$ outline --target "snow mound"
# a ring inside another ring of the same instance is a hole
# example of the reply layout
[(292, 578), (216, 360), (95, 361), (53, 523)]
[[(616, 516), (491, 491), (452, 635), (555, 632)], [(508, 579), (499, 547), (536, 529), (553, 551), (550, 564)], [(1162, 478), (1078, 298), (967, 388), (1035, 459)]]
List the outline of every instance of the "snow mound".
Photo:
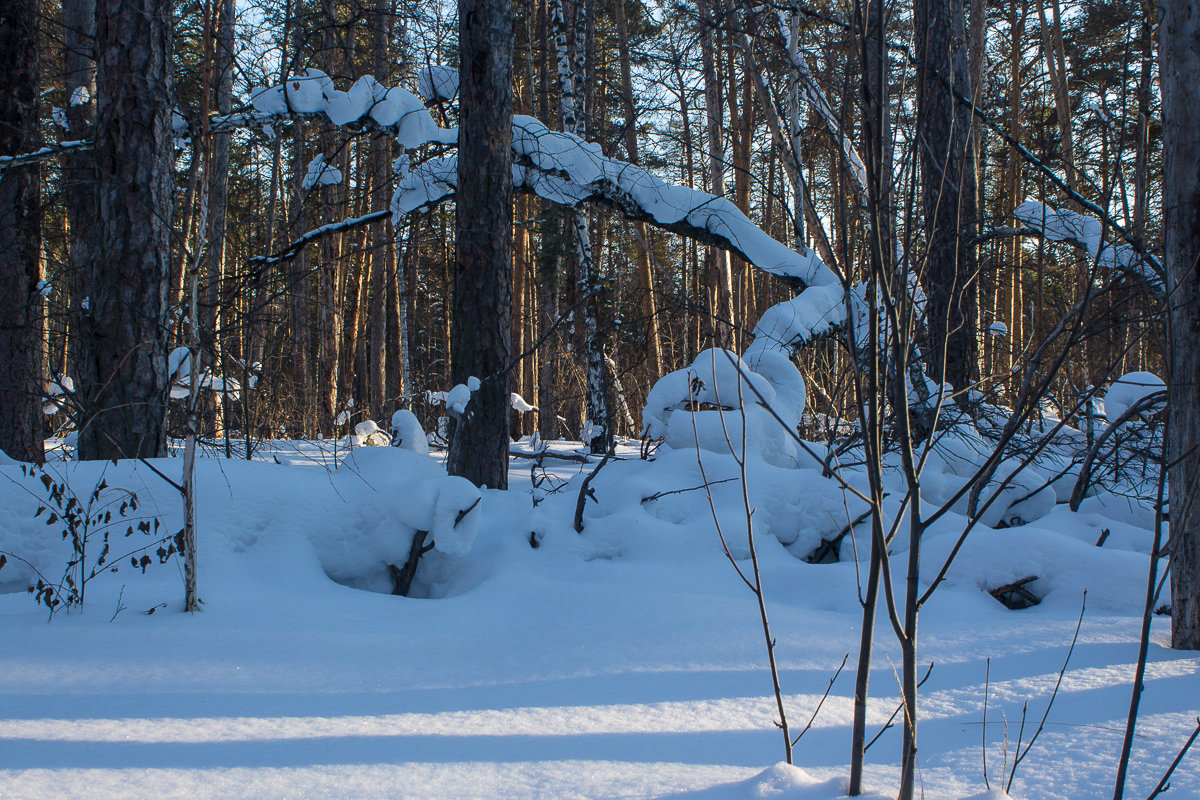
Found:
[[(671, 797), (692, 800), (757, 800), (761, 798), (774, 798), (778, 800), (838, 800), (846, 796), (849, 780), (841, 777), (821, 782), (799, 767), (780, 762), (756, 775), (743, 781), (716, 786), (710, 789), (676, 795)], [(859, 796), (865, 800), (885, 800), (886, 795), (867, 792)]]
[(390, 425), (392, 440), (392, 446), (412, 451), (426, 456), (429, 451), (428, 438), (415, 414), (407, 409), (399, 409), (392, 416)]
[(1167, 390), (1163, 379), (1149, 372), (1130, 372), (1117, 379), (1108, 390), (1104, 398), (1106, 414), (1110, 421), (1115, 421), (1130, 408), (1142, 400), (1156, 393)]
[(731, 352), (715, 348), (701, 352), (689, 367), (668, 374), (655, 383), (648, 395), (643, 415), (644, 432), (652, 438), (665, 437), (667, 446), (677, 449), (700, 449), (713, 452), (740, 452), (743, 435), (748, 449), (773, 463), (795, 463), (795, 444), (786, 431), (795, 431), (804, 410), (806, 397), (803, 377), (787, 357), (777, 351), (759, 351), (755, 361), (757, 371)]

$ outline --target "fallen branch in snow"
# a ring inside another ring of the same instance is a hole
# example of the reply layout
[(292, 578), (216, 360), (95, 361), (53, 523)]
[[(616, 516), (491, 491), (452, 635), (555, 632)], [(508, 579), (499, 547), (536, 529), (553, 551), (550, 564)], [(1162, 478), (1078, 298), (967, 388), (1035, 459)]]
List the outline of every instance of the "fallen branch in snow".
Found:
[(594, 490), (590, 489), (590, 483), (614, 455), (613, 450), (610, 449), (584, 480), (578, 496), (574, 518), (574, 528), (577, 533), (582, 533), (584, 528), (583, 515), (586, 501), (589, 497), (596, 503)]
[(1038, 576), (1034, 575), (988, 590), (993, 597), (1007, 608), (1011, 610), (1020, 610), (1040, 603), (1042, 599), (1025, 587), (1031, 583), (1037, 580)]
[(872, 510), (867, 510), (845, 525), (837, 535), (830, 539), (822, 539), (819, 545), (808, 555), (804, 559), (805, 563), (817, 564), (826, 563), (825, 559), (833, 555), (836, 562), (841, 541), (857, 526), (869, 518), (872, 514)]
[(662, 492), (657, 492), (640, 500), (640, 503), (646, 503), (666, 496), (704, 489), (714, 485), (731, 482), (738, 478), (729, 478), (701, 484), (697, 486)]
[(583, 454), (557, 453), (547, 450), (541, 450), (534, 452), (525, 452), (510, 448), (509, 454), (513, 457), (523, 458), (538, 459), (548, 458), (581, 463), (591, 463), (591, 457)]
[(414, 534), (408, 558), (401, 569), (389, 563), (388, 567), (392, 577), (394, 586), (392, 594), (399, 596), (408, 596), (418, 568), (421, 556), (433, 550), (435, 546), (433, 542), (425, 543), (430, 532), (423, 530), (418, 530)]

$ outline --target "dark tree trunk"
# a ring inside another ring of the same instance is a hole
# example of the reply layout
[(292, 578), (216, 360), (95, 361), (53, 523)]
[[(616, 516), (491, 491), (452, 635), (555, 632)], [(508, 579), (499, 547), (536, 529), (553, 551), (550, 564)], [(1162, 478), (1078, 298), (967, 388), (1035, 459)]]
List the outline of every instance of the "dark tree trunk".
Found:
[(927, 254), (924, 273), (928, 305), (927, 321), (930, 339), (928, 373), (961, 389), (970, 384), (976, 375), (976, 277), (973, 232), (976, 218), (974, 169), (970, 111), (955, 100), (954, 92), (971, 97), (962, 0), (917, 0), (915, 7), (916, 48), (919, 70), (917, 145), (920, 160)]
[[(43, 299), (38, 286), (40, 279), (40, 169), (36, 164), (0, 171), (0, 450), (19, 460), (42, 462), (43, 454), (41, 431), (41, 326)], [(38, 61), (37, 38), (38, 3), (34, 0), (16, 0), (0, 5), (0, 53), (5, 54), (6, 64), (0, 79), (0, 155), (16, 155), (38, 149)]]
[(1164, 182), (1163, 192), (1164, 250), (1168, 275), (1169, 319), (1170, 413), (1167, 448), (1172, 464), (1169, 475), (1170, 499), (1170, 563), (1172, 598), (1172, 647), (1179, 649), (1200, 649), (1200, 136), (1200, 0), (1174, 0), (1162, 5), (1164, 13), (1160, 26), (1160, 72), (1162, 87)]
[[(69, 228), (68, 252), (69, 266), (63, 288), (68, 292), (67, 345), (63, 374), (74, 374), (78, 369), (83, 326), (80, 305), (84, 295), (81, 289), (86, 280), (90, 262), (88, 253), (95, 219), (96, 181), (94, 156), (89, 152), (68, 151), (63, 158), (63, 194)], [(95, 0), (63, 0), (63, 53), (66, 87), (66, 114), (69, 127), (67, 134), (71, 140), (84, 140), (92, 137), (95, 120), (95, 73), (94, 44), (96, 28)]]
[(456, 249), (452, 339), (452, 380), (464, 384), (473, 376), (483, 381), (454, 428), (447, 464), (449, 473), (467, 478), (478, 486), (507, 489), (510, 336), (511, 318), (512, 178), (511, 172), (513, 23), (510, 0), (459, 0), (460, 75), (460, 112), (456, 222)]
[(165, 449), (167, 313), (166, 300), (170, 271), (172, 133), (169, 101), (171, 4), (165, 0), (99, 0), (97, 20), (97, 118), (95, 152), (97, 175), (97, 217), (90, 278), (84, 288), (89, 298), (85, 316), (87, 354), (81, 372), (85, 416), (79, 438), (79, 457), (89, 459), (163, 456)]
[[(386, 424), (391, 410), (395, 410), (395, 403), (388, 397), (387, 388), (389, 324), (393, 324), (387, 311), (388, 283), (395, 271), (395, 231), (392, 220), (388, 218), (372, 227), (370, 252), (368, 350), (367, 362), (369, 371), (370, 411), (373, 418)], [(372, 64), (375, 78), (385, 84), (389, 83), (391, 62), (388, 57), (388, 45), (391, 40), (395, 3), (390, 1), (379, 5), (374, 13), (372, 37)], [(369, 159), (372, 193), (371, 210), (386, 208), (391, 196), (390, 144), (386, 136), (372, 140)]]

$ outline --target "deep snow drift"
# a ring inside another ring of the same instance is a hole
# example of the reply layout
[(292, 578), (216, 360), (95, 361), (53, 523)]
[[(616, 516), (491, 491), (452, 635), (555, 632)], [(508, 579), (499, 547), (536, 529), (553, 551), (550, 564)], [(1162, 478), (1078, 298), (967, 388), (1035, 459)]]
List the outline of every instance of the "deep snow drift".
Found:
[[(860, 613), (855, 555), (868, 549), (864, 525), (842, 540), (838, 563), (810, 564), (802, 559), (863, 510), (795, 449), (749, 437), (749, 487), (758, 546), (793, 732), (803, 727), (847, 652), (852, 656), (796, 752), (796, 768), (774, 765), (782, 756), (756, 605), (723, 555), (702, 483), (700, 456), (727, 539), (738, 559), (746, 554), (742, 489), (719, 419), (741, 423), (734, 387), (693, 416), (666, 390), (655, 397), (668, 442), (647, 462), (629, 445), (594, 478), (581, 535), (571, 527), (580, 484), (595, 463), (514, 457), (510, 492), (478, 491), (445, 476), (437, 456), (384, 447), (345, 449), (349, 442), (267, 443), (252, 462), (207, 457), (199, 462), (199, 573), (204, 612), (184, 615), (179, 560), (133, 569), (120, 546), (141, 547), (141, 532), (113, 534), (111, 566), (88, 583), (85, 608), (48, 617), (24, 591), (30, 569), (12, 559), (0, 574), (4, 643), (0, 658), (0, 798), (176, 798), (833, 798), (844, 792)], [(1110, 796), (1134, 667), (1151, 538), (1145, 510), (1112, 495), (1091, 498), (1073, 515), (1062, 504), (1020, 528), (978, 528), (922, 616), (919, 660), (934, 665), (920, 699), (919, 788), (927, 798), (1002, 797), (1026, 703), (1025, 741), (1044, 712), (1088, 589), (1083, 629), (1044, 732), (1017, 772), (1012, 797), (1075, 799)], [(1157, 617), (1127, 797), (1146, 797), (1200, 714), (1200, 654), (1167, 650), (1168, 619)], [(0, 466), (0, 550), (17, 553), (57, 580), (70, 556), (56, 526), (46, 524), (42, 484), (12, 464)], [(145, 465), (51, 462), (83, 501), (100, 480), (138, 492), (140, 516), (156, 515), (168, 532), (180, 527), (179, 495)], [(874, 736), (898, 707), (898, 649), (881, 612), (872, 678), (868, 736)], [(877, 798), (894, 794), (898, 778), (900, 727), (893, 726), (868, 751), (867, 784)], [(413, 598), (391, 596), (388, 564), (403, 564), (417, 529), (429, 530), (435, 547), (422, 560)], [(1031, 575), (1040, 606), (1008, 611), (985, 590)], [(934, 570), (962, 529), (963, 517), (949, 513), (927, 537), (924, 557)], [(1200, 798), (1200, 755), (1190, 753), (1173, 778), (1168, 798)], [(950, 481), (961, 442), (928, 469), (932, 490)], [(153, 465), (177, 479), (181, 461), (167, 458)], [(983, 723), (985, 668), (990, 670), (986, 729)], [(786, 374), (768, 388), (786, 397)]]

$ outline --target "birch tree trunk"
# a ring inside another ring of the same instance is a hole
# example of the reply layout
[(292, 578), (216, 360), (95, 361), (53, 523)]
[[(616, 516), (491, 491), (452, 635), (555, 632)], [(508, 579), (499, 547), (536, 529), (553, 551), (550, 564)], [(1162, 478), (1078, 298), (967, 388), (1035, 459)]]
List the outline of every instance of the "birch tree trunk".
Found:
[(79, 439), (79, 457), (86, 459), (155, 457), (164, 455), (168, 381), (166, 371), (167, 325), (166, 300), (171, 264), (170, 239), (173, 205), (170, 177), (173, 160), (170, 103), (171, 3), (167, 0), (99, 0), (97, 11), (97, 122), (94, 152), (97, 168), (97, 215), (91, 273), (87, 286), (86, 349), (79, 390), (85, 404)]
[[(0, 449), (15, 459), (40, 463), (44, 458), (41, 431), (41, 336), (43, 297), (39, 290), (41, 237), (40, 186), (40, 166), (33, 164), (8, 169), (0, 174)], [(39, 63), (37, 41), (38, 3), (34, 0), (21, 0), (0, 5), (0, 51), (8, 60), (0, 80), (0, 156), (16, 155), (38, 149), (38, 116)]]
[(1163, 16), (1160, 25), (1160, 75), (1162, 93), (1164, 173), (1163, 201), (1165, 262), (1168, 272), (1169, 321), (1170, 415), (1167, 436), (1167, 451), (1175, 460), (1169, 471), (1169, 500), (1171, 529), (1170, 560), (1172, 600), (1172, 647), (1179, 649), (1200, 649), (1200, 188), (1200, 26), (1200, 0), (1171, 0), (1162, 4)]
[(505, 490), (508, 484), (508, 413), (511, 301), (512, 187), (511, 157), (512, 119), (513, 20), (510, 0), (459, 0), (460, 82), (460, 108), (452, 340), (452, 376), (455, 383), (467, 383), (473, 376), (482, 382), (454, 427), (447, 460), (448, 473), (469, 479), (476, 485)]
[[(598, 324), (601, 288), (593, 255), (587, 215), (577, 209), (569, 211), (567, 223), (574, 241), (579, 296), (583, 301), (583, 335), (586, 365), (586, 411), (590, 428), (580, 435), (593, 454), (608, 453), (613, 437), (613, 422), (606, 349), (607, 331)], [(560, 89), (560, 119), (562, 130), (586, 138), (586, 106), (582, 82), (587, 69), (588, 33), (591, 4), (583, 0), (573, 2), (574, 42), (574, 58), (572, 62), (568, 45), (569, 32), (562, 0), (551, 0)]]

